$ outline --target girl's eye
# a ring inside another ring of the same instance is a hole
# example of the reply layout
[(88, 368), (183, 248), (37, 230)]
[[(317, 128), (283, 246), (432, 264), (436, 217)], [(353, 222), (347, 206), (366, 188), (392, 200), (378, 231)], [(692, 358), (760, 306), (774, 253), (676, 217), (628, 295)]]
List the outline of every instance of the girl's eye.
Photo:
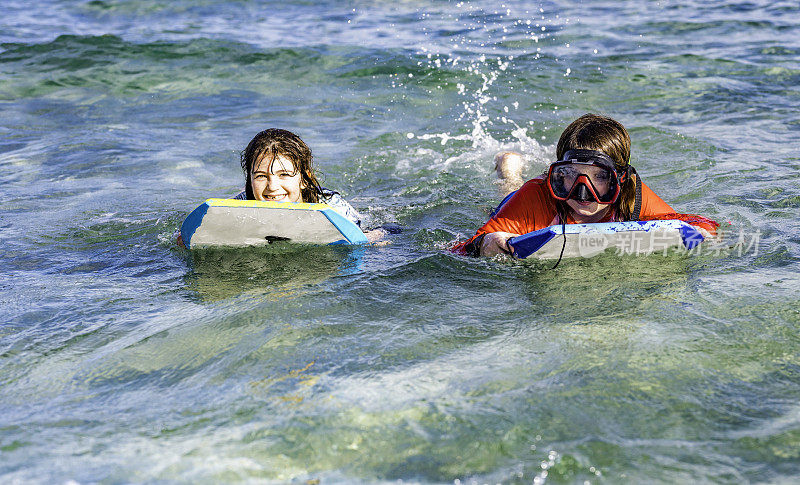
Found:
[(578, 174), (574, 169), (570, 168), (566, 168), (561, 170), (558, 174), (560, 176), (565, 179), (572, 179), (577, 178)]
[(255, 174), (254, 177), (256, 179), (262, 179), (266, 178), (266, 175), (262, 173), (258, 173), (260, 174)]
[(294, 174), (287, 172), (279, 172), (278, 175), (279, 177), (284, 178), (289, 178), (293, 177)]

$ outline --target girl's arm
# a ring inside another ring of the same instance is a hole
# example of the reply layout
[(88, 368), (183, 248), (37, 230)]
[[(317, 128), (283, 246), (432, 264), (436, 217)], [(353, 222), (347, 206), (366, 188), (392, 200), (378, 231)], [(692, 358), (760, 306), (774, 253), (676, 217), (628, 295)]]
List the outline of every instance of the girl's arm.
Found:
[(544, 196), (542, 180), (534, 179), (529, 181), (504, 203), (500, 209), (480, 228), (472, 238), (453, 247), (451, 251), (473, 256), (489, 256), (510, 252), (507, 243), (509, 238), (545, 227), (554, 218), (554, 210), (549, 207)]
[(696, 227), (706, 239), (712, 238), (716, 236), (719, 225), (716, 221), (694, 214), (688, 214), (678, 213), (642, 182), (642, 208), (639, 220), (669, 219), (675, 219), (682, 220)]
[[(321, 201), (327, 204), (339, 213), (356, 224), (361, 228), (362, 215), (354, 208), (337, 192), (327, 189), (323, 189)], [(389, 243), (386, 241), (382, 241), (390, 232), (383, 228), (377, 228), (370, 230), (365, 230), (364, 233), (370, 243)]]

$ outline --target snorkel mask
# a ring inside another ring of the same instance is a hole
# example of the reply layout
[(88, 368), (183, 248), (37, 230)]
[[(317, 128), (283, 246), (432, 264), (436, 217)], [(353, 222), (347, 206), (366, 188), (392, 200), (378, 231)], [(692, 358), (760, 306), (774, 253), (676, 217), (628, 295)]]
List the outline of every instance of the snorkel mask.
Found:
[(576, 149), (567, 151), (561, 160), (552, 164), (549, 169), (547, 179), (549, 189), (553, 198), (560, 201), (566, 201), (572, 199), (582, 202), (594, 201), (602, 205), (613, 204), (617, 200), (622, 184), (627, 176), (629, 168), (620, 173), (615, 167), (614, 160), (603, 152), (592, 150)]

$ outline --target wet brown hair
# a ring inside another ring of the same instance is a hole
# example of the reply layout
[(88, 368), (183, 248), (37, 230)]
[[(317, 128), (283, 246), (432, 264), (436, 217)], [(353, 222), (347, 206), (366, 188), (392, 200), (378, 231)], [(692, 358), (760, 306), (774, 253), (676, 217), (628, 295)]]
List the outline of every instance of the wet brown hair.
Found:
[[(622, 124), (612, 118), (596, 114), (588, 113), (575, 120), (563, 131), (557, 144), (556, 153), (558, 160), (562, 160), (565, 152), (574, 149), (589, 149), (603, 152), (614, 160), (616, 169), (621, 173), (626, 171), (630, 162), (631, 141), (628, 132)], [(622, 184), (618, 200), (614, 204), (617, 212), (616, 219), (621, 220), (630, 220), (634, 210), (636, 189), (635, 175), (630, 174)], [(565, 204), (558, 204), (560, 217), (564, 217), (566, 213)]]
[(270, 166), (277, 157), (282, 156), (292, 161), (296, 169), (301, 175), (301, 193), (303, 202), (312, 203), (319, 202), (319, 195), (321, 191), (321, 186), (317, 179), (313, 164), (311, 149), (295, 134), (287, 130), (272, 128), (259, 132), (241, 153), (241, 166), (245, 176), (245, 188), (247, 200), (255, 200), (251, 185), (251, 176), (253, 168), (259, 162), (265, 159), (269, 160)]

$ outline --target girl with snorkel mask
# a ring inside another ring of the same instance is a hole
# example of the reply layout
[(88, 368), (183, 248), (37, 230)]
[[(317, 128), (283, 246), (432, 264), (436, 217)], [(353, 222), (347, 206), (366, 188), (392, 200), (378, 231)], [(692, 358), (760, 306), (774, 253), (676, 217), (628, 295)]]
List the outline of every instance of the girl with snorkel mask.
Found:
[(488, 256), (513, 253), (507, 242), (513, 237), (558, 224), (589, 223), (636, 220), (669, 219), (682, 219), (698, 227), (707, 235), (715, 233), (717, 223), (703, 217), (689, 214), (678, 214), (641, 181), (635, 170), (630, 164), (630, 136), (622, 124), (608, 117), (587, 113), (571, 123), (563, 132), (558, 142), (556, 153), (558, 161), (552, 163), (546, 173), (527, 182), (504, 199), (488, 221), (468, 241), (458, 244), (453, 250), (464, 254)]

